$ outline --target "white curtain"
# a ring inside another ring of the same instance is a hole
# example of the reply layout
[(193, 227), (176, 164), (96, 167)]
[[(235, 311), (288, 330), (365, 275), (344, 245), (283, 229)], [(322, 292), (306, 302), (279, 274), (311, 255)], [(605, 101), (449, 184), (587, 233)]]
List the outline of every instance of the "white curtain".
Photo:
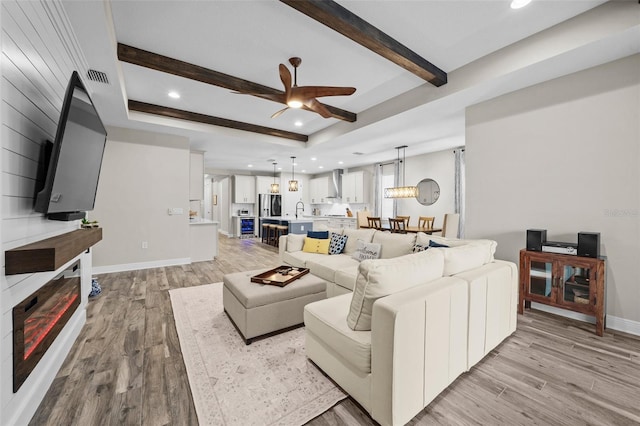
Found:
[(464, 238), (465, 214), (465, 148), (459, 148), (454, 150), (455, 158), (455, 180), (454, 184), (455, 212), (460, 214), (458, 234), (460, 238)]

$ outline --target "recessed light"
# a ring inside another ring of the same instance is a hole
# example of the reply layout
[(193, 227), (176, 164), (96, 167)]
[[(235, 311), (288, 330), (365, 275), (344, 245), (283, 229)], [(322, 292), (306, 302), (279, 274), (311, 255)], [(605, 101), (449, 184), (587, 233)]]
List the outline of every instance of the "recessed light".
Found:
[(306, 173), (306, 170), (301, 170), (301, 173)]
[(298, 120), (299, 121), (297, 121), (293, 124), (297, 127), (301, 127), (303, 124), (302, 122)]
[(179, 93), (175, 91), (170, 91), (168, 94), (169, 97), (175, 99), (179, 99), (181, 97)]
[(527, 5), (532, 1), (530, 0), (512, 0), (510, 7), (513, 9), (518, 9), (523, 7)]
[(337, 163), (341, 165), (345, 163), (343, 161), (339, 161), (339, 162)]
[(315, 157), (311, 157), (311, 161), (315, 161), (318, 159)]
[(252, 168), (253, 166), (254, 165), (250, 164), (246, 167)]
[(322, 166), (317, 167), (320, 169), (321, 169), (325, 168)]
[(278, 167), (277, 170), (282, 170), (282, 167)]

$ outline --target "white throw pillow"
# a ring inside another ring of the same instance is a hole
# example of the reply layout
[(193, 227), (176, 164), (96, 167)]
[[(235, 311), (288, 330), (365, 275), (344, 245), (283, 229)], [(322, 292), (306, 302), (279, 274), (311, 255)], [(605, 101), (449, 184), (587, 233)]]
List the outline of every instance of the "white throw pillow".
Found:
[(306, 234), (287, 234), (287, 244), (286, 251), (291, 252), (301, 251), (303, 248), (306, 236)]
[(357, 241), (361, 240), (367, 243), (373, 242), (372, 241), (373, 236), (376, 231), (373, 229), (355, 229), (345, 228), (343, 231), (343, 235), (347, 235), (348, 239), (344, 249), (342, 253), (348, 254), (352, 254), (356, 251)]
[(360, 264), (347, 320), (348, 327), (356, 331), (362, 331), (371, 330), (371, 320), (373, 305), (377, 299), (415, 286), (427, 283), (438, 278), (442, 277), (444, 268), (444, 256), (441, 251), (433, 250), (426, 251), (390, 259), (366, 260)]
[(444, 259), (444, 267), (443, 276), (450, 276), (473, 269), (478, 268), (487, 263), (487, 247), (482, 245), (470, 244), (465, 244), (467, 245), (445, 248), (436, 248), (432, 247), (427, 251), (439, 251), (443, 253)]
[(380, 259), (381, 244), (369, 243), (364, 242), (361, 240), (357, 240), (356, 251), (352, 255), (353, 258), (360, 261), (371, 259)]

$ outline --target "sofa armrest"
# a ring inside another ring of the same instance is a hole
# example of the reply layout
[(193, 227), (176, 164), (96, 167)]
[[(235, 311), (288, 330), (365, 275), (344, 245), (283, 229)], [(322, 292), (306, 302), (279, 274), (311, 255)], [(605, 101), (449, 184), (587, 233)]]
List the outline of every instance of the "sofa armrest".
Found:
[(432, 282), (381, 298), (373, 304), (372, 327), (372, 350), (371, 413), (373, 418), (383, 425), (398, 425), (406, 423), (425, 407), (444, 389), (466, 370), (467, 357), (468, 301), (467, 282), (456, 277), (443, 277)]
[(284, 263), (283, 257), (285, 250), (286, 252), (288, 237), (287, 235), (283, 235), (279, 237), (278, 245), (279, 253), (279, 258), (280, 264)]

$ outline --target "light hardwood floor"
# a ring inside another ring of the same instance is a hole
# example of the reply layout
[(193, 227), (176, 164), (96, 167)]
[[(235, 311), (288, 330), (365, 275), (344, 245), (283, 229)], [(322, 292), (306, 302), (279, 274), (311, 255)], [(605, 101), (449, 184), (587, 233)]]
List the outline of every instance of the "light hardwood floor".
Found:
[[(277, 250), (252, 239), (229, 239), (220, 236), (220, 254), (216, 260), (189, 265), (98, 275), (104, 293), (89, 302), (87, 323), (32, 420), (31, 425), (196, 425), (197, 420), (174, 323), (168, 289), (219, 282), (227, 273), (278, 265)], [(603, 338), (596, 337), (593, 325), (534, 311), (529, 311), (519, 317), (517, 331), (469, 372), (464, 374), (411, 421), (410, 425), (625, 425), (640, 424), (640, 338), (607, 329)], [(315, 426), (376, 424), (352, 399), (346, 399), (308, 424)]]

